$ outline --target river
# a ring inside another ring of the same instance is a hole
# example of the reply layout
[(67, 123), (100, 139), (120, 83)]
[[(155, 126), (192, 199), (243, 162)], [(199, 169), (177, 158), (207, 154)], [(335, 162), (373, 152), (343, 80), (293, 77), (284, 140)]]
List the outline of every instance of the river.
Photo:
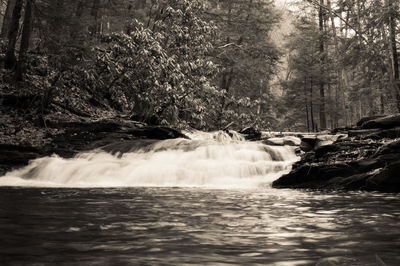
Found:
[(125, 145), (123, 154), (119, 145), (108, 147), (108, 152), (96, 151), (80, 154), (72, 159), (64, 159), (54, 156), (32, 161), (29, 166), (9, 173), (0, 179), (0, 265), (185, 265), (189, 264), (206, 265), (315, 265), (326, 260), (332, 265), (375, 265), (376, 255), (389, 265), (398, 265), (400, 261), (400, 201), (398, 195), (366, 192), (323, 192), (300, 190), (272, 189), (270, 183), (288, 170), (296, 158), (293, 147), (268, 146), (257, 142), (247, 142), (235, 135), (231, 137), (224, 133), (206, 134), (197, 132), (190, 134), (192, 140), (179, 139), (148, 143), (144, 145)]

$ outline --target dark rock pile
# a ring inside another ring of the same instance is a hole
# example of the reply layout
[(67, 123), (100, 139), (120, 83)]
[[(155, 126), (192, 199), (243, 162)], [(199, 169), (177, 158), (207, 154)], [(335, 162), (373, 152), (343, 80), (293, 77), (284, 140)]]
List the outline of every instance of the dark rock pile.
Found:
[(347, 133), (348, 137), (340, 137), (331, 144), (324, 145), (318, 137), (311, 138), (303, 138), (301, 147), (305, 152), (302, 156), (300, 161), (296, 163), (290, 173), (273, 182), (273, 187), (278, 188), (298, 188), (321, 189), (348, 190), (359, 190), (389, 192), (400, 192), (400, 115), (394, 115), (390, 116), (365, 118), (358, 123), (356, 128), (349, 129), (341, 133)]

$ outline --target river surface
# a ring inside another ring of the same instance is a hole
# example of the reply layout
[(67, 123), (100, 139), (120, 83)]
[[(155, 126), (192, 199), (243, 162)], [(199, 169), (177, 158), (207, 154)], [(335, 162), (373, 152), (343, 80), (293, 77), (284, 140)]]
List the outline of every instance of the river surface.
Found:
[(138, 149), (137, 145), (125, 154), (97, 152), (80, 155), (73, 159), (66, 160), (56, 157), (49, 157), (33, 161), (29, 166), (0, 177), (0, 265), (232, 265), (356, 265), (376, 265), (377, 256), (388, 265), (400, 265), (400, 200), (398, 195), (366, 192), (319, 192), (302, 190), (272, 189), (270, 183), (280, 175), (290, 170), (290, 166), (296, 158), (292, 147), (274, 147), (239, 140), (227, 141), (226, 136), (205, 140), (203, 135), (198, 141), (179, 140), (162, 142)]

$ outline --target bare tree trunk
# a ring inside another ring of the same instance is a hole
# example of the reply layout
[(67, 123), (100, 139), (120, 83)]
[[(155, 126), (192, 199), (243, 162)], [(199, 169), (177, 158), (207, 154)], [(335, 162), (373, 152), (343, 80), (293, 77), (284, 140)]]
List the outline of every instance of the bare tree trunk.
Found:
[(324, 52), (325, 48), (324, 47), (324, 9), (323, 11), (324, 0), (320, 0), (319, 13), (318, 11), (319, 21), (320, 39), (319, 43), (320, 57), (321, 70), (319, 83), (320, 101), (320, 108), (319, 112), (320, 120), (320, 129), (326, 129), (326, 122), (325, 101), (324, 80), (325, 71), (324, 70), (325, 57)]
[(23, 3), (23, 0), (16, 0), (15, 6), (13, 12), (13, 14), (8, 35), (8, 44), (5, 59), (5, 68), (7, 69), (11, 69), (15, 67), (16, 62), (15, 49), (17, 41), (20, 20), (22, 7)]
[[(336, 71), (337, 79), (338, 81), (336, 86), (335, 87), (335, 108), (333, 116), (334, 123), (334, 127), (339, 127), (339, 112), (340, 107), (339, 100), (339, 95), (342, 88), (342, 84), (343, 84), (341, 72), (342, 72), (343, 68), (342, 64), (337, 59), (336, 63)], [(331, 28), (334, 39), (334, 46), (335, 50), (336, 58), (340, 58), (339, 49), (339, 44), (336, 29), (334, 17), (331, 7), (331, 3), (330, 0), (327, 0), (327, 6), (329, 10), (330, 17), (331, 23)], [(342, 22), (342, 20), (339, 21)]]
[(23, 27), (20, 47), (19, 54), (19, 59), (16, 66), (16, 80), (21, 81), (23, 80), (23, 74), (25, 73), (26, 67), (26, 54), (29, 48), (32, 20), (32, 1), (34, 0), (26, 0), (26, 4), (24, 18), (24, 22)]
[(6, 38), (8, 34), (12, 18), (13, 12), (15, 5), (16, 0), (8, 0), (5, 12), (3, 19), (2, 27), (0, 35), (0, 38)]

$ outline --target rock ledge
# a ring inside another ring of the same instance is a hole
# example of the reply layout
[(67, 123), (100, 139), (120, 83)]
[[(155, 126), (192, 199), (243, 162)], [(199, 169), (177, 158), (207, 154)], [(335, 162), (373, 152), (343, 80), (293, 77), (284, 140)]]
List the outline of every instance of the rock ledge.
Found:
[(292, 171), (273, 182), (272, 186), (276, 188), (300, 188), (315, 189), (338, 190), (358, 190), (388, 192), (400, 192), (400, 115), (392, 115), (392, 116), (365, 118), (358, 123), (356, 128), (349, 129), (344, 133), (348, 133), (348, 137), (343, 137), (339, 138), (331, 144), (311, 147), (309, 139), (305, 139), (303, 146), (308, 148), (308, 151), (302, 154), (301, 160), (293, 165)]

